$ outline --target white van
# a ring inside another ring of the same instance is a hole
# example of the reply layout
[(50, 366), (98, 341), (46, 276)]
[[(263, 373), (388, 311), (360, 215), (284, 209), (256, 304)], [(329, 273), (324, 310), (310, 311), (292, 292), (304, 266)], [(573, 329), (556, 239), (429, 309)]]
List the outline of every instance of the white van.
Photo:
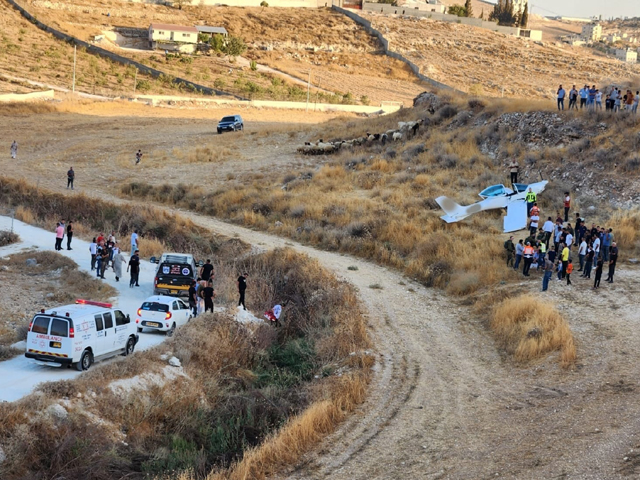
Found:
[(96, 361), (120, 354), (127, 355), (132, 354), (138, 339), (135, 323), (131, 322), (130, 317), (119, 310), (113, 309), (111, 304), (77, 299), (76, 304), (62, 306), (47, 310), (43, 310), (32, 319), (27, 337), (26, 357), (35, 359), (37, 363), (59, 367), (75, 365), (78, 370), (87, 370)]

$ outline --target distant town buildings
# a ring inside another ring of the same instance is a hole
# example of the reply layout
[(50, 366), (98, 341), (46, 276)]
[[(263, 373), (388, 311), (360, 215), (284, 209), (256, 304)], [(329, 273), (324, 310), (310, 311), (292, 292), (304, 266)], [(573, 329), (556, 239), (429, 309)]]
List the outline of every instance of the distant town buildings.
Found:
[(582, 40), (586, 42), (594, 42), (599, 41), (602, 36), (602, 26), (598, 23), (591, 23), (582, 26), (582, 30), (581, 35)]
[(637, 63), (638, 55), (637, 51), (630, 49), (616, 49), (616, 58), (624, 62), (629, 63)]
[(446, 5), (439, 0), (407, 0), (405, 1), (399, 1), (398, 6), (409, 9), (413, 9), (421, 11), (431, 12), (444, 14), (446, 11)]

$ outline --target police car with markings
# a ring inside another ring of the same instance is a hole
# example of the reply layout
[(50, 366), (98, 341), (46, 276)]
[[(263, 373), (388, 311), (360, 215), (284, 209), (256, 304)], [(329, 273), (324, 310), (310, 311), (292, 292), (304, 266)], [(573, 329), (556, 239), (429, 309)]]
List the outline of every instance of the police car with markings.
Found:
[(42, 309), (40, 313), (34, 316), (29, 326), (25, 356), (43, 365), (58, 366), (75, 366), (80, 371), (89, 369), (94, 362), (120, 354), (125, 356), (132, 353), (139, 339), (135, 325), (121, 310), (112, 308), (112, 304), (79, 299), (75, 304), (60, 306), (48, 310)]
[(188, 291), (192, 283), (197, 277), (197, 268), (193, 256), (189, 254), (175, 253), (165, 253), (158, 259), (155, 257), (151, 257), (150, 262), (159, 264), (154, 281), (154, 295), (188, 296)]

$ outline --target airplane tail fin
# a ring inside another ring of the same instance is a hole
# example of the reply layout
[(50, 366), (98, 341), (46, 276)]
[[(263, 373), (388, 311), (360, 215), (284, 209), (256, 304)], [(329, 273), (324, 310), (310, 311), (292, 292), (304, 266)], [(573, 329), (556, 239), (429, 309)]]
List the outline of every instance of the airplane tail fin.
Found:
[(461, 215), (465, 213), (465, 208), (460, 205), (453, 200), (446, 196), (439, 196), (435, 200), (448, 217), (454, 218)]

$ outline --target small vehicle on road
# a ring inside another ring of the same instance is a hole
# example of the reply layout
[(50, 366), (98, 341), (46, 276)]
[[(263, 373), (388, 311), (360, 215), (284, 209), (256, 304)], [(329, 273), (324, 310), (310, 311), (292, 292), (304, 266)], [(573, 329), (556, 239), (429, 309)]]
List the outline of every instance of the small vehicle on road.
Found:
[(137, 311), (136, 322), (138, 332), (142, 332), (144, 328), (166, 332), (167, 336), (172, 336), (176, 328), (185, 324), (191, 319), (191, 311), (188, 305), (181, 299), (170, 296), (160, 295), (155, 295), (146, 299)]
[(40, 364), (59, 367), (75, 365), (78, 370), (87, 370), (94, 362), (120, 354), (125, 356), (132, 354), (139, 338), (135, 330), (135, 324), (131, 322), (129, 315), (125, 315), (121, 310), (112, 308), (112, 304), (78, 299), (75, 304), (59, 306), (48, 310), (43, 309), (34, 316), (29, 326), (25, 356), (33, 359)]
[(179, 253), (163, 253), (159, 260), (155, 257), (150, 258), (151, 263), (159, 263), (154, 282), (154, 295), (163, 295), (188, 296), (188, 290), (192, 283), (197, 277), (197, 267), (192, 255)]
[(225, 131), (242, 131), (244, 128), (244, 124), (242, 119), (240, 115), (232, 115), (223, 117), (218, 124), (217, 129), (218, 134), (221, 134)]

